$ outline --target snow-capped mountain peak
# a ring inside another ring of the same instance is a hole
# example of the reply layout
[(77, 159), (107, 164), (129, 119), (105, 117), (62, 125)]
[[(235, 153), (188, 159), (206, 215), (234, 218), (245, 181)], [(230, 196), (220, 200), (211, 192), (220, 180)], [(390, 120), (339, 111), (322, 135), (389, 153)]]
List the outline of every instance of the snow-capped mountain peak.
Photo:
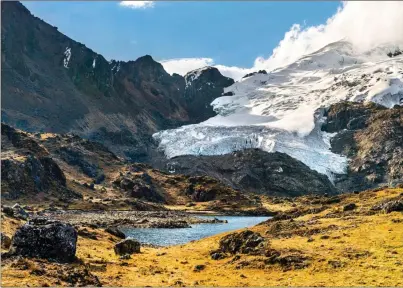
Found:
[(290, 65), (274, 70), (267, 74), (257, 73), (243, 79), (224, 89), (224, 94), (229, 95), (217, 98), (211, 104), (218, 115), (198, 124), (185, 126), (177, 129), (162, 131), (153, 136), (160, 141), (160, 146), (168, 157), (189, 154), (218, 155), (245, 148), (258, 148), (270, 152), (278, 151), (286, 153), (321, 173), (326, 174), (331, 178), (334, 173), (343, 173), (348, 159), (329, 151), (329, 136), (320, 131), (321, 109), (339, 101), (372, 101), (387, 107), (398, 105), (403, 101), (403, 55), (387, 56), (388, 51), (394, 51), (395, 47), (379, 47), (370, 51), (360, 52), (355, 51), (352, 45), (344, 40), (327, 45), (314, 53), (305, 56)]

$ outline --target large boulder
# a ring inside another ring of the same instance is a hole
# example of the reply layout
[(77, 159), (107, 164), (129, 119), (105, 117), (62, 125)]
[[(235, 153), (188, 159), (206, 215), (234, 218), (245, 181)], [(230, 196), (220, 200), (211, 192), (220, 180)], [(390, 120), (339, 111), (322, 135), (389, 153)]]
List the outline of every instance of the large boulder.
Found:
[(126, 239), (117, 243), (114, 248), (115, 254), (120, 255), (124, 255), (136, 253), (140, 253), (140, 242), (134, 239)]
[(10, 255), (20, 255), (26, 257), (42, 258), (60, 262), (70, 262), (75, 259), (77, 236), (77, 232), (71, 225), (56, 221), (52, 221), (41, 218), (37, 218), (31, 220), (20, 228), (15, 234), (12, 240), (10, 251)]
[(239, 253), (242, 254), (246, 254), (259, 255), (264, 254), (268, 247), (269, 242), (258, 233), (248, 230), (237, 233), (233, 233), (223, 237), (219, 243), (219, 251), (225, 253), (235, 254)]

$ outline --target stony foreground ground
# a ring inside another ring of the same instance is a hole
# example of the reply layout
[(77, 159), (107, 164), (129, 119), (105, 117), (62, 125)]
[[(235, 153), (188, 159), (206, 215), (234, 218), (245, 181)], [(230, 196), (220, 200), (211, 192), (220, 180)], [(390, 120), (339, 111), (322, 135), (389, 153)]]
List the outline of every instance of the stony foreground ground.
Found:
[[(275, 203), (267, 203), (267, 207), (280, 212), (273, 219), (251, 228), (252, 232), (258, 232), (269, 244), (272, 255), (276, 255), (276, 261), (266, 255), (251, 255), (247, 254), (227, 255), (224, 259), (212, 260), (210, 253), (219, 247), (220, 239), (230, 232), (182, 245), (161, 248), (141, 247), (141, 253), (131, 255), (131, 259), (120, 259), (114, 252), (113, 247), (120, 239), (99, 228), (84, 227), (91, 234), (97, 237), (79, 236), (75, 263), (65, 264), (52, 263), (45, 260), (14, 257), (2, 260), (2, 286), (53, 286), (57, 285), (72, 286), (84, 285), (95, 286), (194, 286), (348, 286), (403, 286), (403, 215), (399, 207), (390, 204), (402, 200), (403, 188), (361, 192), (362, 193), (328, 197), (303, 197), (290, 201), (277, 199)], [(11, 235), (24, 221), (10, 218), (2, 215), (2, 232)]]

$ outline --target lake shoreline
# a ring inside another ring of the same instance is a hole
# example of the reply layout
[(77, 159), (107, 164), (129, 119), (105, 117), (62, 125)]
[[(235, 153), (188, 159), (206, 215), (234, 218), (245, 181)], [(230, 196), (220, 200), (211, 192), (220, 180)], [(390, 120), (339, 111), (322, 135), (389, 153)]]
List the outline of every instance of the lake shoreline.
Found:
[(200, 215), (202, 222), (193, 224), (189, 227), (181, 228), (145, 228), (121, 227), (120, 230), (125, 234), (126, 238), (130, 238), (135, 239), (142, 243), (166, 247), (167, 246), (183, 245), (184, 244), (220, 234), (251, 227), (266, 221), (272, 217), (242, 216), (205, 216)]

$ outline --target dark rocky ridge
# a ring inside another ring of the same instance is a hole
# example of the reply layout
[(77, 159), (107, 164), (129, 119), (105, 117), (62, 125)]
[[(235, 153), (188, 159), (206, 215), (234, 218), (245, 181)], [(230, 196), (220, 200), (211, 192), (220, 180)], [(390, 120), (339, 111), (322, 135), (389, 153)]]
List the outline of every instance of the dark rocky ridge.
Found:
[(326, 176), (312, 170), (307, 166), (301, 162), (283, 153), (278, 152), (272, 153), (265, 152), (258, 149), (246, 149), (246, 150), (235, 152), (230, 154), (213, 156), (196, 156), (188, 155), (175, 157), (158, 164), (159, 168), (178, 173), (188, 175), (207, 175), (215, 178), (235, 188), (253, 192), (271, 195), (277, 195), (298, 196), (308, 194), (333, 194), (338, 192)]
[(390, 109), (371, 103), (366, 104), (362, 103), (345, 102), (341, 102), (330, 106), (326, 113), (327, 119), (321, 130), (328, 132), (337, 132), (336, 136), (331, 139), (332, 151), (346, 156), (350, 159), (347, 175), (340, 175), (339, 179), (335, 182), (337, 188), (344, 192), (348, 192), (373, 188), (386, 185), (393, 186), (403, 182), (403, 106), (396, 106)]
[(232, 78), (223, 77), (217, 68), (211, 67), (206, 67), (190, 72), (185, 75), (185, 81), (186, 83), (184, 96), (187, 103), (188, 111), (189, 115), (191, 115), (194, 122), (198, 123), (216, 115), (213, 109), (209, 104), (219, 95), (223, 94), (223, 87), (227, 87), (235, 83)]
[[(206, 119), (211, 116), (211, 111), (207, 108), (211, 100), (220, 96), (224, 88), (234, 82), (219, 73), (217, 69), (208, 69), (200, 79), (208, 79), (216, 88), (211, 89), (198, 82), (189, 84), (185, 92), (185, 79), (177, 74), (172, 76), (165, 71), (160, 63), (155, 61), (148, 55), (141, 57), (135, 61), (126, 62), (113, 60), (109, 62), (102, 56), (59, 32), (56, 28), (33, 16), (20, 2), (1, 2), (2, 18), (2, 121), (29, 132), (47, 132), (62, 133), (73, 132), (83, 137), (103, 143), (117, 154), (136, 161), (146, 161), (153, 152), (154, 145), (151, 135), (159, 130), (173, 128), (186, 124), (195, 123)], [(198, 111), (198, 106), (202, 107), (199, 113), (192, 113)], [(198, 91), (194, 95), (189, 91)]]

